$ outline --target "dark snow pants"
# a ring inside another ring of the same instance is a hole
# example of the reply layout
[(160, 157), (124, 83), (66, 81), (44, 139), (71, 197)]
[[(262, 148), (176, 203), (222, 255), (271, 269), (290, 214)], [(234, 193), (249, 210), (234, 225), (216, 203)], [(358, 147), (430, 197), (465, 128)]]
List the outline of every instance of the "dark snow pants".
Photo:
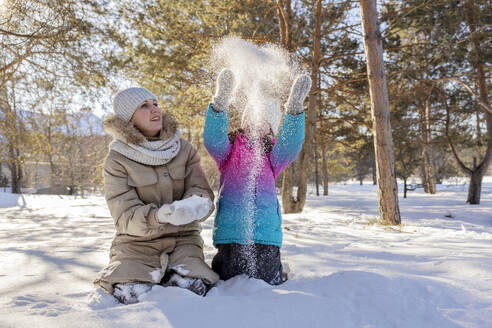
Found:
[(284, 282), (282, 278), (282, 267), (279, 247), (272, 245), (255, 244), (247, 245), (243, 245), (235, 243), (229, 244), (217, 244), (218, 252), (213, 259), (212, 264), (212, 269), (219, 275), (222, 280), (227, 280), (235, 276), (243, 274), (257, 279), (261, 279), (271, 285), (278, 285)]

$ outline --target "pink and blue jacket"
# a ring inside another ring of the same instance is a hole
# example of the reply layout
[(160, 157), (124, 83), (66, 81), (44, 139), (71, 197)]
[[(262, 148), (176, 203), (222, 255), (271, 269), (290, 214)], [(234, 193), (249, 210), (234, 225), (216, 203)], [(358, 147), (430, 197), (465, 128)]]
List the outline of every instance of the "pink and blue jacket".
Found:
[(207, 113), (203, 135), (205, 147), (216, 162), (221, 173), (219, 194), (213, 234), (214, 245), (231, 243), (248, 244), (254, 243), (281, 246), (282, 242), (281, 215), (275, 187), (275, 179), (288, 165), (296, 159), (301, 149), (304, 138), (305, 114), (294, 115), (285, 114), (278, 137), (274, 144), (271, 152), (258, 155), (251, 147), (248, 139), (244, 134), (238, 133), (233, 145), (228, 136), (228, 116), (227, 111), (221, 112), (214, 111), (210, 103)]

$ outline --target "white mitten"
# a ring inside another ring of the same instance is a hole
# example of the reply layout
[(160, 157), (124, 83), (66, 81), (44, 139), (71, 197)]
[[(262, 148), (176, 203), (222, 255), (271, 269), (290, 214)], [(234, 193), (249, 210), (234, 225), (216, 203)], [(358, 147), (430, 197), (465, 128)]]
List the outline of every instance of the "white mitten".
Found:
[(192, 216), (187, 213), (186, 209), (179, 207), (178, 200), (170, 204), (165, 204), (158, 210), (157, 215), (157, 220), (161, 223), (169, 223), (177, 226), (187, 224), (195, 220), (191, 220)]
[(212, 205), (210, 199), (194, 195), (193, 196), (182, 200), (175, 201), (170, 204), (165, 204), (157, 211), (157, 218), (160, 223), (169, 223), (177, 226), (180, 225), (184, 225), (203, 218), (207, 215)]
[(215, 111), (221, 112), (227, 109), (229, 105), (234, 84), (234, 76), (233, 72), (229, 69), (225, 68), (219, 74), (217, 80), (216, 93), (212, 100), (212, 106)]
[(304, 74), (297, 77), (292, 86), (289, 97), (285, 105), (284, 104), (287, 113), (295, 115), (304, 112), (303, 103), (310, 90), (311, 86), (311, 79), (308, 74)]
[(208, 198), (201, 197), (194, 195), (192, 197), (185, 199), (188, 200), (193, 201), (194, 205), (192, 207), (194, 211), (193, 215), (196, 217), (196, 220), (200, 220), (204, 218), (209, 212), (212, 207), (212, 201)]

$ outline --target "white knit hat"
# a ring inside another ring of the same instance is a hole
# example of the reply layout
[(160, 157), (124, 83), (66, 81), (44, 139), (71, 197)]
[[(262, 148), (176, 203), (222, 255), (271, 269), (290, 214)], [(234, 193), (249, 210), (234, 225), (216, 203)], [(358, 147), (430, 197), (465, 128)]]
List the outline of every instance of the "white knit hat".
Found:
[(247, 105), (243, 112), (241, 121), (241, 125), (244, 129), (246, 122), (250, 123), (254, 126), (262, 122), (267, 122), (275, 135), (277, 134), (279, 129), (280, 123), (282, 117), (282, 113), (280, 107), (280, 102), (276, 99), (271, 98), (267, 99), (264, 99), (259, 106), (254, 109)]
[(113, 101), (113, 109), (115, 114), (126, 122), (130, 121), (134, 113), (137, 109), (139, 105), (148, 100), (157, 100), (156, 96), (146, 89), (139, 87), (134, 87), (123, 90), (116, 94)]

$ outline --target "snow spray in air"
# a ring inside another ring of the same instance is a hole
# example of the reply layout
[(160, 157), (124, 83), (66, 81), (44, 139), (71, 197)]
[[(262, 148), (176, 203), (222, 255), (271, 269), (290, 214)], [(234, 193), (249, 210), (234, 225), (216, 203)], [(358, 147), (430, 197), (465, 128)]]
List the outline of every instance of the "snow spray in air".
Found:
[[(246, 130), (246, 134), (249, 139), (248, 144), (250, 151), (247, 164), (250, 169), (246, 182), (244, 198), (242, 202), (247, 207), (240, 210), (247, 212), (247, 236), (253, 250), (257, 196), (260, 171), (266, 164), (267, 160), (263, 153), (261, 139), (264, 133), (266, 124), (270, 125), (274, 134), (277, 134), (282, 115), (281, 104), (285, 103), (292, 84), (295, 77), (302, 73), (297, 63), (287, 51), (277, 46), (268, 43), (260, 46), (237, 37), (226, 37), (214, 46), (212, 53), (212, 67), (217, 74), (224, 68), (228, 68), (234, 73), (235, 81), (234, 91), (232, 97), (231, 110), (240, 111), (242, 118), (242, 128)], [(249, 273), (254, 276), (256, 267), (255, 258), (250, 252), (248, 267)]]

